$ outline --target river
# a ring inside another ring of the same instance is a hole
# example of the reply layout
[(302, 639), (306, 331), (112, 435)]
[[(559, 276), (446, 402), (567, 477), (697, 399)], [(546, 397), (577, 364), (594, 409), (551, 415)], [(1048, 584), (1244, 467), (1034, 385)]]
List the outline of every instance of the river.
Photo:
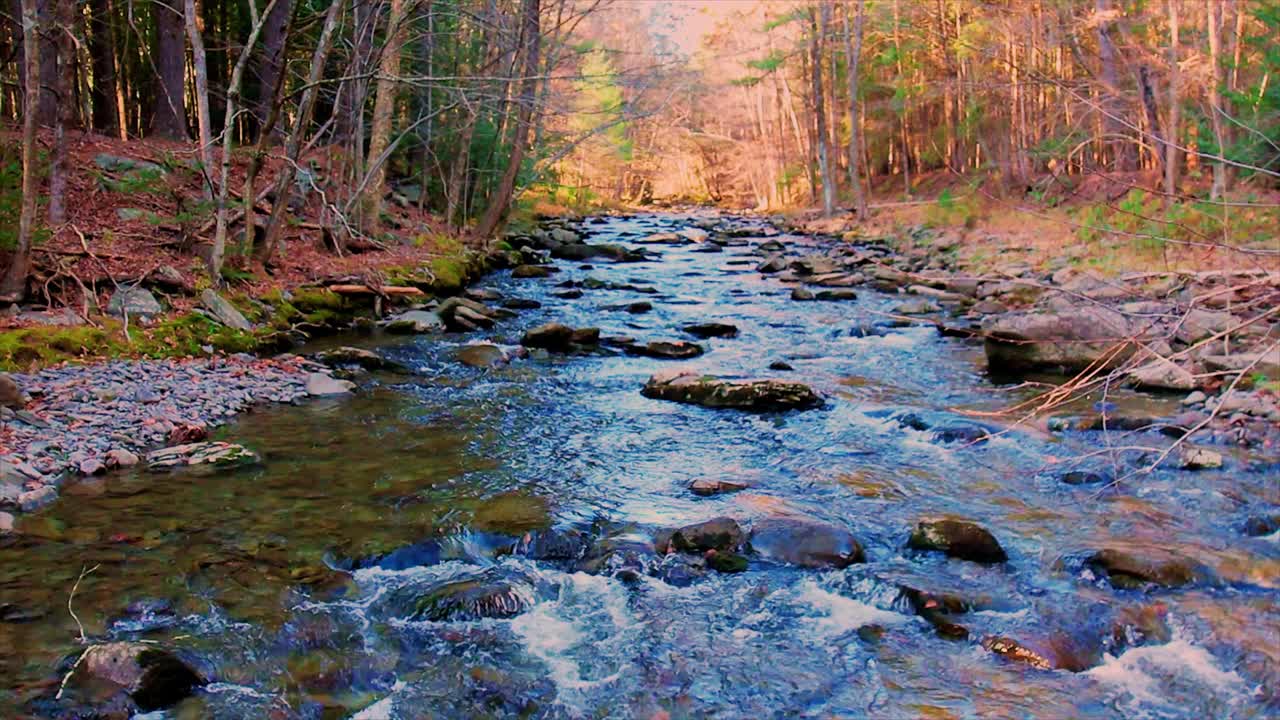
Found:
[[(524, 329), (552, 320), (648, 340), (687, 339), (680, 327), (710, 320), (736, 325), (738, 336), (698, 340), (709, 352), (683, 362), (615, 354), (538, 356), (493, 369), (471, 369), (454, 360), (464, 335), (345, 339), (416, 369), (414, 375), (374, 374), (355, 397), (256, 411), (218, 433), (261, 453), (262, 465), (233, 473), (117, 474), (69, 486), (53, 509), (23, 519), (21, 539), (0, 546), (0, 605), (10, 604), (10, 621), (0, 623), (0, 717), (18, 716), (31, 698), (47, 690), (80, 635), (156, 640), (179, 649), (212, 683), (176, 707), (148, 718), (719, 717), (1264, 717), (1279, 712), (1280, 540), (1241, 534), (1242, 519), (1280, 503), (1277, 466), (1239, 450), (1221, 471), (1162, 470), (1108, 490), (1062, 482), (1063, 459), (1105, 450), (1105, 435), (1016, 429), (978, 444), (940, 440), (936, 428), (975, 422), (962, 411), (999, 409), (1026, 398), (1031, 390), (984, 375), (982, 346), (884, 320), (899, 298), (867, 290), (844, 302), (793, 302), (789, 286), (754, 271), (756, 240), (705, 253), (705, 243), (655, 247), (659, 260), (580, 267), (570, 262), (548, 280), (489, 277), (481, 286), (543, 303), (485, 334), (514, 345)], [(537, 561), (507, 552), (523, 533), (549, 527), (578, 529), (595, 547), (632, 548), (642, 557), (657, 531), (727, 515), (745, 526), (779, 514), (846, 527), (863, 543), (868, 561), (841, 569), (805, 569), (752, 559), (743, 573), (610, 575), (564, 561)], [(775, 377), (806, 382), (827, 396), (825, 408), (781, 414), (754, 414), (650, 400), (638, 392), (652, 373), (678, 366), (726, 377)], [(1203, 569), (1179, 589), (1115, 588), (1083, 562), (1093, 551), (1116, 547), (1174, 553)], [(915, 522), (938, 514), (970, 519), (989, 529), (1008, 553), (1008, 562), (989, 566), (905, 548)], [(506, 583), (519, 610), (504, 618), (414, 620), (417, 598), (461, 578)], [(981, 641), (988, 637), (1034, 638), (1089, 661), (1080, 670), (1042, 669), (995, 655)], [(911, 607), (903, 587), (965, 597), (967, 640), (944, 637)], [(586, 224), (593, 242), (623, 242), (685, 225), (674, 215), (641, 215)], [(701, 478), (741, 480), (749, 488), (708, 498), (689, 493), (688, 484)], [(588, 289), (580, 299), (557, 298), (561, 282), (589, 277), (633, 289)], [(1178, 401), (1118, 393), (1111, 402), (1168, 408)], [(649, 301), (653, 311), (634, 315), (621, 307)], [(914, 412), (923, 431), (896, 420)]]

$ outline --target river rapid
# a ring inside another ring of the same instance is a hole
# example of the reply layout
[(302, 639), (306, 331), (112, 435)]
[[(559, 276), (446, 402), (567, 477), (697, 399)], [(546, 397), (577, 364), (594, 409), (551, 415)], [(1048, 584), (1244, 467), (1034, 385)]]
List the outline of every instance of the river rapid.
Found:
[[(789, 285), (758, 273), (757, 237), (712, 250), (707, 243), (653, 246), (649, 261), (562, 265), (551, 278), (519, 280), (498, 273), (480, 284), (503, 296), (542, 303), (484, 333), (339, 339), (369, 348), (415, 371), (367, 376), (355, 397), (256, 411), (219, 431), (261, 454), (262, 465), (229, 473), (116, 474), (71, 484), (53, 509), (21, 519), (21, 534), (0, 545), (0, 717), (36, 716), (82, 630), (89, 638), (148, 639), (174, 648), (211, 682), (182, 703), (148, 718), (764, 717), (1259, 718), (1280, 714), (1280, 537), (1244, 535), (1244, 519), (1280, 506), (1280, 471), (1274, 460), (1228, 449), (1222, 470), (1161, 470), (1115, 487), (1063, 483), (1070, 458), (1094, 454), (1084, 467), (1114, 472), (1134, 463), (1102, 433), (1014, 429), (983, 442), (948, 441), (938, 430), (974, 424), (965, 411), (994, 411), (1028, 398), (1030, 389), (986, 377), (981, 345), (885, 319), (900, 297), (860, 289), (851, 301), (796, 302)], [(840, 569), (798, 568), (751, 555), (746, 572), (722, 573), (652, 553), (656, 533), (721, 515), (747, 527), (773, 516), (804, 518), (848, 529), (865, 548), (866, 561)], [(455, 359), (460, 346), (483, 338), (514, 346), (525, 329), (550, 321), (648, 340), (694, 340), (708, 352), (679, 362), (610, 352), (534, 356), (494, 368), (469, 368)], [(821, 409), (763, 414), (677, 404), (640, 395), (651, 374), (678, 367), (723, 377), (769, 377), (805, 382), (826, 396)], [(992, 531), (1009, 561), (987, 565), (906, 548), (916, 522), (939, 515), (971, 520)], [(1116, 587), (1085, 561), (1098, 550), (1115, 549), (1182, 558), (1195, 578), (1180, 587)], [(511, 606), (501, 613), (424, 615), (421, 599), (466, 580), (504, 587)], [(689, 217), (644, 215), (585, 222), (590, 241), (628, 244), (653, 233), (687, 227)], [(526, 534), (548, 528), (574, 532), (589, 559), (629, 557), (627, 566), (511, 551)], [(949, 617), (965, 634), (941, 632), (917, 607), (922, 594), (963, 603)], [(991, 638), (1009, 638), (1066, 667), (1048, 669), (991, 651)], [(743, 482), (745, 490), (703, 498), (687, 489), (698, 478)], [(1117, 392), (1109, 401), (1172, 413), (1178, 401)], [(735, 325), (736, 337), (692, 338), (680, 328), (709, 321)], [(817, 240), (783, 238), (797, 253)], [(1172, 441), (1150, 432), (1141, 442), (1158, 446)], [(590, 279), (579, 298), (565, 284)], [(643, 300), (653, 308), (641, 314), (624, 309)]]

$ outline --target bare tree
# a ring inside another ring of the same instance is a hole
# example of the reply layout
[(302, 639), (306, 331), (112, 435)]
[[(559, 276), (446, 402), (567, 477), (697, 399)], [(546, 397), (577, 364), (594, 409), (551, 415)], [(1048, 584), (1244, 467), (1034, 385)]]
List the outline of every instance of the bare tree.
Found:
[(23, 117), (22, 158), (22, 196), (18, 235), (9, 266), (0, 284), (0, 301), (17, 302), (23, 299), (30, 265), (37, 209), (36, 202), (38, 194), (36, 172), (36, 130), (38, 122), (40, 87), (39, 75), (41, 50), (38, 32), (38, 14), (35, 0), (21, 0), (25, 85)]
[(848, 71), (848, 83), (850, 124), (851, 130), (848, 151), (848, 170), (858, 219), (865, 219), (868, 212), (861, 171), (862, 141), (862, 133), (859, 102), (859, 68), (863, 37), (863, 30), (865, 14), (865, 0), (856, 0), (853, 26), (851, 31), (847, 9), (844, 18), (844, 37), (849, 66)]

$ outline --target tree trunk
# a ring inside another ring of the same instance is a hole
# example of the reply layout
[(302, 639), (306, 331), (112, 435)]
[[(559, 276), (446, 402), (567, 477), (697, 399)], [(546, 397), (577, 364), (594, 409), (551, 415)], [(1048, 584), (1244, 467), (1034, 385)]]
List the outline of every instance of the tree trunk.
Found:
[(117, 85), (114, 16), (107, 0), (90, 0), (90, 27), (89, 50), (93, 79), (91, 92), (92, 108), (92, 128), (105, 134), (116, 135), (121, 131), (117, 98)]
[(254, 56), (252, 68), (253, 74), (256, 79), (256, 94), (253, 100), (254, 133), (261, 133), (273, 108), (283, 75), (288, 29), (293, 12), (293, 0), (277, 0), (265, 19), (261, 35), (262, 51)]
[(156, 24), (156, 37), (154, 57), (157, 80), (152, 130), (155, 134), (169, 139), (184, 140), (188, 138), (188, 130), (184, 104), (185, 70), (186, 54), (184, 38), (185, 27), (183, 6), (177, 4), (177, 0), (152, 0), (152, 10)]
[(9, 265), (0, 283), (0, 301), (17, 302), (23, 299), (30, 262), (37, 208), (38, 191), (36, 172), (36, 130), (38, 122), (40, 87), (39, 75), (41, 50), (38, 32), (39, 19), (35, 0), (21, 0), (25, 82), (22, 147), (22, 194), (18, 234)]
[(368, 81), (364, 78), (372, 51), (372, 39), (377, 17), (375, 0), (352, 0), (352, 60), (342, 74), (354, 77), (341, 82), (338, 89), (338, 100), (335, 112), (334, 144), (345, 145), (363, 132), (363, 111), (367, 94)]
[(824, 45), (824, 37), (829, 23), (830, 5), (823, 0), (818, 11), (810, 9), (810, 27), (812, 35), (810, 49), (810, 66), (816, 126), (815, 133), (818, 169), (822, 185), (822, 204), (824, 217), (829, 217), (833, 214), (834, 200), (834, 191), (829, 159), (828, 134), (823, 81), (822, 76)]
[(1125, 128), (1120, 116), (1123, 111), (1118, 101), (1119, 93), (1119, 84), (1116, 63), (1116, 50), (1111, 38), (1112, 16), (1115, 11), (1112, 6), (1112, 0), (1096, 0), (1095, 9), (1098, 17), (1096, 25), (1099, 45), (1100, 75), (1103, 83), (1106, 100), (1103, 104), (1104, 118), (1103, 123), (1107, 136), (1106, 143), (1115, 148), (1114, 157), (1114, 169), (1121, 172), (1132, 172), (1136, 167), (1136, 155), (1131, 144), (1121, 139), (1125, 132)]
[(209, 91), (208, 68), (199, 16), (194, 0), (185, 0), (186, 31), (192, 50), (195, 97), (199, 135), (199, 157), (205, 179), (205, 198), (212, 198), (215, 191), (212, 180), (213, 164), (212, 148), (213, 136), (209, 106)]
[(861, 158), (862, 132), (859, 109), (859, 77), (860, 57), (863, 39), (865, 12), (865, 0), (856, 0), (855, 15), (851, 32), (847, 10), (844, 19), (844, 35), (848, 64), (849, 105), (851, 134), (848, 150), (848, 169), (855, 207), (859, 221), (866, 219), (868, 212), (862, 177)]
[[(1211, 123), (1218, 156), (1225, 156), (1228, 137), (1223, 124), (1223, 116), (1227, 111), (1222, 102), (1221, 91), (1223, 82), (1221, 41), (1222, 5), (1217, 2), (1210, 2), (1206, 12), (1206, 20), (1210, 50), (1211, 78), (1209, 92)], [(1210, 196), (1211, 200), (1220, 200), (1227, 192), (1227, 169), (1225, 163), (1218, 161), (1213, 163), (1213, 178)]]
[(1170, 30), (1170, 45), (1169, 49), (1170, 67), (1169, 90), (1169, 118), (1165, 134), (1165, 183), (1166, 203), (1171, 203), (1176, 199), (1178, 176), (1180, 161), (1180, 152), (1178, 147), (1180, 120), (1180, 71), (1178, 61), (1179, 29), (1178, 0), (1166, 0)]
[(387, 42), (382, 52), (366, 166), (369, 177), (365, 184), (361, 204), (360, 223), (365, 233), (378, 230), (383, 199), (386, 191), (386, 157), (395, 149), (390, 139), (400, 72), (401, 52), (405, 37), (406, 24), (404, 20), (405, 0), (390, 0), (391, 5), (387, 29)]
[(38, 121), (41, 126), (52, 127), (57, 123), (59, 100), (56, 89), (59, 82), (57, 61), (58, 57), (58, 43), (56, 39), (59, 32), (57, 14), (59, 0), (38, 0), (37, 10), (41, 29), (39, 38), (41, 46), (38, 86), (43, 89), (39, 96)]
[[(229, 189), (229, 175), (233, 134), (232, 130), (237, 104), (240, 97), (244, 71), (263, 27), (265, 18), (258, 18), (252, 4), (256, 0), (249, 0), (253, 27), (229, 78), (224, 108), (224, 117), (222, 139), (222, 150), (217, 187), (217, 199), (214, 243), (209, 255), (207, 264), (210, 278), (217, 284), (220, 278), (226, 245), (227, 229), (227, 212)], [(270, 0), (265, 10), (268, 18), (279, 0)], [(246, 224), (245, 229), (246, 238), (252, 237), (253, 226)], [(197, 73), (201, 64), (197, 60)]]
[(535, 109), (541, 38), (540, 25), (540, 0), (523, 0), (523, 29), (521, 34), (525, 49), (524, 72), (519, 97), (516, 126), (509, 161), (497, 190), (490, 200), (486, 211), (473, 236), (483, 241), (491, 237), (505, 222), (513, 195), (516, 181), (527, 150), (528, 138)]
[(1150, 130), (1152, 153), (1154, 165), (1159, 166), (1163, 161), (1163, 155), (1165, 144), (1161, 134), (1155, 92), (1151, 79), (1149, 70), (1146, 65), (1140, 65), (1139, 70), (1139, 83), (1142, 96), (1142, 100)]
[(329, 6), (317, 45), (313, 53), (309, 72), (291, 130), (285, 142), (285, 162), (276, 179), (272, 211), (261, 246), (263, 262), (269, 262), (282, 244), (285, 215), (287, 211), (290, 186), (294, 180), (296, 164), (301, 151), (303, 138), (310, 124), (314, 111), (315, 102), (320, 90), (318, 86), (333, 39), (334, 32), (345, 5), (344, 0), (338, 0)]
[(56, 0), (54, 17), (55, 23), (58, 74), (56, 90), (57, 104), (51, 160), (48, 203), (48, 221), (51, 226), (60, 225), (66, 221), (65, 196), (68, 176), (67, 131), (75, 121), (76, 104), (75, 99), (75, 57), (72, 27), (75, 17), (75, 0)]

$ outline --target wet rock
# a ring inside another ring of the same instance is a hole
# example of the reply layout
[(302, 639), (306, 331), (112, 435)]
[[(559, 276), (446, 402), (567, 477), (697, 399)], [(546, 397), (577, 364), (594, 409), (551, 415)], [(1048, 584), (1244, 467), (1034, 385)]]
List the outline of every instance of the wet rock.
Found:
[(1203, 405), (1208, 398), (1206, 394), (1201, 391), (1197, 390), (1190, 393), (1182, 399), (1181, 404), (1185, 406)]
[(383, 370), (398, 372), (404, 372), (408, 369), (396, 362), (386, 359), (374, 352), (365, 349), (348, 346), (343, 346), (335, 349), (320, 352), (315, 355), (316, 360), (330, 367), (357, 367), (372, 371)]
[(1077, 470), (1064, 473), (1060, 478), (1062, 482), (1072, 485), (1103, 484), (1111, 482), (1112, 478), (1108, 473), (1095, 471), (1083, 470)]
[(954, 425), (948, 425), (937, 428), (932, 437), (937, 442), (945, 443), (962, 442), (966, 444), (972, 444), (987, 440), (991, 434), (987, 428), (978, 425), (966, 424), (958, 424)]
[(200, 299), (201, 303), (213, 316), (219, 322), (225, 326), (233, 329), (247, 332), (252, 330), (252, 325), (237, 308), (212, 289), (206, 289), (201, 292)]
[(673, 232), (658, 232), (640, 238), (633, 241), (639, 244), (657, 244), (676, 245), (687, 244), (689, 240)]
[(520, 298), (509, 298), (501, 301), (501, 306), (506, 309), (513, 310), (537, 309), (543, 306), (536, 300)]
[(816, 293), (814, 297), (819, 301), (849, 301), (856, 300), (858, 296), (855, 291), (847, 289), (837, 289), (833, 290), (823, 290)]
[(58, 496), (57, 490), (50, 486), (46, 485), (28, 491), (22, 492), (17, 499), (17, 504), (20, 510), (27, 513), (33, 512), (54, 502)]
[(647, 301), (640, 301), (629, 304), (625, 308), (628, 313), (635, 314), (640, 314), (649, 312), (653, 309), (653, 305)]
[(736, 337), (740, 330), (735, 326), (731, 324), (715, 322), (708, 322), (695, 324), (687, 325), (681, 329), (685, 332), (700, 338), (725, 337)]
[(544, 349), (554, 352), (568, 352), (571, 348), (571, 343), (574, 333), (574, 329), (563, 324), (551, 322), (541, 325), (531, 329), (524, 334), (521, 340), (521, 346)]
[(742, 482), (729, 480), (705, 478), (700, 478), (692, 482), (689, 486), (690, 491), (697, 496), (707, 497), (727, 493), (735, 492), (748, 488), (747, 484)]
[(629, 354), (654, 358), (680, 360), (698, 357), (705, 353), (705, 348), (698, 344), (684, 341), (652, 341), (642, 345), (630, 345), (625, 350)]
[(659, 538), (655, 544), (659, 553), (675, 552), (696, 553), (703, 553), (710, 550), (721, 551), (735, 551), (742, 545), (744, 534), (736, 521), (728, 517), (717, 517), (712, 519), (680, 528), (671, 533), (669, 538)]
[(306, 380), (306, 393), (313, 397), (329, 397), (350, 394), (355, 388), (355, 384), (349, 381), (335, 378), (325, 373), (309, 373)]
[(781, 272), (787, 269), (788, 265), (786, 258), (780, 255), (776, 255), (768, 258), (756, 266), (756, 271), (765, 274), (772, 274)]
[(466, 332), (493, 327), (497, 319), (511, 314), (508, 312), (496, 310), (478, 302), (461, 297), (451, 297), (443, 302), (436, 311), (447, 330), (454, 332)]
[(123, 448), (116, 448), (107, 452), (105, 456), (105, 461), (107, 466), (117, 468), (125, 468), (135, 466), (140, 462), (140, 458), (135, 453)]
[[(986, 335), (985, 349), (989, 368), (995, 371), (1021, 371), (1044, 368), (1061, 367), (1070, 370), (1081, 370), (1100, 360), (1119, 342), (1131, 336), (1142, 337), (1146, 328), (1137, 323), (1131, 323), (1122, 313), (1093, 305), (1081, 305), (1070, 312), (1057, 313), (1037, 311), (1015, 312), (989, 318), (984, 324)], [(1107, 365), (1113, 367), (1127, 358), (1127, 352), (1107, 355)]]
[(662, 558), (651, 571), (653, 575), (667, 584), (676, 587), (687, 587), (706, 575), (707, 561), (702, 557), (692, 557), (687, 555), (671, 554)]
[(512, 270), (511, 277), (519, 279), (532, 279), (549, 277), (559, 270), (553, 266), (541, 265), (526, 265), (518, 266)]
[(809, 289), (801, 287), (795, 287), (792, 291), (790, 296), (793, 301), (811, 301), (816, 299), (815, 294)]
[(590, 539), (588, 535), (576, 529), (560, 529), (552, 528), (525, 533), (514, 548), (515, 554), (541, 561), (574, 561), (584, 557), (590, 544)]
[(1191, 447), (1184, 449), (1180, 456), (1179, 462), (1182, 469), (1190, 470), (1217, 469), (1223, 467), (1223, 459), (1222, 455), (1214, 451), (1204, 448)]
[(193, 693), (204, 681), (192, 668), (171, 652), (156, 645), (130, 642), (113, 642), (89, 646), (77, 661), (63, 685), (63, 697), (59, 702), (65, 707), (75, 707), (87, 710), (90, 717), (125, 718), (136, 712), (151, 712), (172, 706)]
[(1041, 650), (1026, 646), (1011, 638), (999, 636), (987, 636), (981, 641), (982, 646), (989, 651), (1009, 661), (1025, 664), (1041, 670), (1051, 670), (1058, 667), (1058, 661), (1052, 655)]
[(852, 534), (842, 528), (816, 521), (787, 518), (769, 518), (754, 522), (751, 533), (750, 546), (752, 552), (770, 561), (812, 568), (841, 568), (866, 561), (862, 546)]
[(425, 334), (445, 329), (445, 321), (438, 312), (423, 310), (410, 310), (389, 318), (384, 329), (389, 333), (398, 335), (417, 334)]
[(147, 454), (145, 459), (149, 470), (158, 471), (182, 467), (203, 466), (211, 466), (220, 468), (245, 466), (257, 463), (259, 459), (257, 455), (243, 446), (231, 443), (213, 441), (182, 445), (160, 449)]
[(123, 287), (114, 292), (108, 303), (108, 313), (114, 316), (149, 319), (162, 313), (163, 309), (158, 301), (152, 293), (142, 287)]
[(1157, 548), (1129, 549), (1109, 549), (1100, 550), (1086, 559), (1086, 566), (1105, 573), (1112, 586), (1121, 589), (1141, 588), (1149, 584), (1164, 587), (1180, 587), (1191, 583), (1204, 576), (1204, 570), (1188, 559), (1171, 552)]
[(642, 252), (634, 251), (617, 244), (590, 244), (579, 243), (564, 245), (551, 249), (551, 256), (557, 259), (577, 261), (589, 260), (596, 258), (604, 258), (617, 262), (635, 262), (645, 260), (647, 256)]
[(744, 572), (748, 569), (749, 563), (748, 559), (740, 554), (724, 552), (708, 552), (705, 558), (707, 566), (716, 571), (722, 573), (730, 574)]
[(769, 379), (763, 380), (727, 380), (685, 371), (678, 371), (653, 375), (640, 392), (646, 397), (713, 408), (723, 408), (765, 412), (810, 409), (823, 405), (823, 398), (810, 387), (801, 383)]
[(1249, 517), (1245, 522), (1243, 526), (1243, 531), (1245, 535), (1252, 537), (1259, 537), (1273, 534), (1280, 530), (1280, 513), (1268, 515), (1257, 515)]
[(795, 367), (784, 361), (779, 360), (771, 363), (768, 367), (770, 370), (781, 371), (793, 371)]
[(797, 275), (806, 276), (821, 275), (834, 273), (843, 268), (832, 258), (821, 255), (811, 255), (794, 260), (789, 266)]
[(439, 622), (475, 620), (486, 618), (511, 618), (527, 610), (532, 600), (532, 590), (522, 583), (503, 578), (495, 574), (487, 574), (478, 578), (454, 581), (430, 591), (417, 601), (411, 619)]
[(583, 291), (575, 288), (563, 291), (559, 291), (552, 293), (553, 296), (562, 299), (567, 299), (572, 300), (581, 298), (585, 295)]
[(950, 557), (982, 563), (999, 563), (1007, 561), (1007, 555), (999, 543), (988, 530), (972, 522), (952, 519), (921, 520), (912, 533), (908, 542), (908, 547), (918, 550), (943, 552)]
[(483, 368), (497, 367), (508, 364), (510, 360), (501, 347), (488, 343), (477, 343), (464, 346), (458, 349), (455, 354), (455, 358), (461, 363), (470, 367)]

